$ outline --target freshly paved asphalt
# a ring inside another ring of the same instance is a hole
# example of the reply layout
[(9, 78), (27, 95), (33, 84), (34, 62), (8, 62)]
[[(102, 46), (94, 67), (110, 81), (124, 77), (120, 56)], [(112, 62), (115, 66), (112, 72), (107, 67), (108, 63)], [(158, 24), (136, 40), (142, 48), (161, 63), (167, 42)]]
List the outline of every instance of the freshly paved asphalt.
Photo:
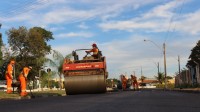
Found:
[(176, 92), (172, 91), (150, 90), (143, 90), (141, 91), (127, 91), (111, 92), (104, 94), (87, 94), (81, 95), (63, 96), (59, 96), (40, 98), (31, 99), (17, 100), (0, 100), (0, 112), (200, 112), (200, 93), (194, 93)]

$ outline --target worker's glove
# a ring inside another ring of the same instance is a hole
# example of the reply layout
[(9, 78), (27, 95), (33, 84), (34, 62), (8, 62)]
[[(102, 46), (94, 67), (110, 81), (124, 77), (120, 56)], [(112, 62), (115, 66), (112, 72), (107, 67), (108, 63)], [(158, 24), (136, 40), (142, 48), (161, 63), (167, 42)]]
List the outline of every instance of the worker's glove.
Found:
[(16, 83), (17, 81), (18, 80), (14, 79), (13, 78), (12, 83)]

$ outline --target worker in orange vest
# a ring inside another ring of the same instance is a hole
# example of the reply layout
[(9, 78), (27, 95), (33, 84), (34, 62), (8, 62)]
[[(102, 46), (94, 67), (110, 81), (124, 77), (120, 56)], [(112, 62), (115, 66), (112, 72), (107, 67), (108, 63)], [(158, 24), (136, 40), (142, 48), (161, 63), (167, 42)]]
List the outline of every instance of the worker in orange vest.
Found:
[(127, 82), (127, 80), (125, 76), (123, 74), (121, 78), (122, 86), (122, 90), (126, 90)]
[(12, 93), (12, 87), (11, 84), (12, 86), (13, 74), (12, 76), (13, 73), (15, 62), (14, 58), (13, 60), (12, 58), (7, 66), (6, 72), (5, 76), (7, 85), (7, 92), (8, 94)]
[(29, 73), (32, 68), (31, 66), (27, 66), (29, 67), (24, 67), (19, 76), (19, 80), (21, 85), (20, 84), (21, 91), (20, 95), (22, 96), (26, 96), (27, 95), (26, 88), (27, 81), (27, 77)]
[(98, 54), (99, 50), (96, 44), (94, 42), (92, 45), (92, 49), (88, 51), (84, 51), (87, 53), (93, 52), (92, 56), (96, 59), (98, 59)]
[(137, 77), (135, 75), (131, 75), (131, 78), (134, 90), (138, 90), (138, 86)]

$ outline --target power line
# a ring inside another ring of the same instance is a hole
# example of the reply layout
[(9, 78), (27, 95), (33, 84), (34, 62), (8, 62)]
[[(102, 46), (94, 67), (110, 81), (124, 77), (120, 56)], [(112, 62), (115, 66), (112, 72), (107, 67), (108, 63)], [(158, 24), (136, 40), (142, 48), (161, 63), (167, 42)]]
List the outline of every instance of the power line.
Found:
[[(37, 8), (37, 5), (39, 5), (47, 3), (49, 0), (44, 0), (40, 2), (34, 1), (29, 1), (25, 2), (21, 5), (16, 7), (4, 10), (0, 10), (0, 12), (3, 12), (7, 14), (1, 14), (4, 16), (0, 18), (5, 18), (11, 16), (19, 14), (22, 14), (30, 11)], [(6, 11), (7, 11), (9, 12), (7, 12)]]
[[(164, 43), (165, 43), (168, 37), (170, 30), (171, 25), (173, 21), (174, 15), (172, 15), (171, 20), (170, 18), (169, 24), (165, 38)], [(176, 7), (177, 5), (178, 0), (177, 0), (175, 6)], [(175, 7), (175, 11), (173, 12), (176, 12), (176, 8)]]
[[(171, 26), (174, 20), (175, 16), (176, 15), (173, 15), (170, 20), (169, 25), (166, 36), (164, 42), (165, 43), (170, 36), (169, 37), (170, 33)], [(174, 11), (175, 13), (177, 9), (178, 15), (179, 16), (180, 16), (182, 12), (185, 1), (186, 0), (183, 0), (182, 5), (181, 4), (180, 9), (178, 13), (178, 8)], [(171, 34), (175, 31), (176, 24), (175, 23), (172, 31)], [(176, 2), (175, 8), (177, 5), (178, 0)]]

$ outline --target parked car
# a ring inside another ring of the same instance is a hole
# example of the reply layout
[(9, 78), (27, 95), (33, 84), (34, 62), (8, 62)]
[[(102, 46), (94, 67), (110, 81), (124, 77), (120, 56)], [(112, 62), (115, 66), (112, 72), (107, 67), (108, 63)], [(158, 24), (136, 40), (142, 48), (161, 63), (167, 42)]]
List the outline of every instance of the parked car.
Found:
[(2, 91), (6, 89), (6, 80), (0, 80), (0, 92), (2, 89)]

